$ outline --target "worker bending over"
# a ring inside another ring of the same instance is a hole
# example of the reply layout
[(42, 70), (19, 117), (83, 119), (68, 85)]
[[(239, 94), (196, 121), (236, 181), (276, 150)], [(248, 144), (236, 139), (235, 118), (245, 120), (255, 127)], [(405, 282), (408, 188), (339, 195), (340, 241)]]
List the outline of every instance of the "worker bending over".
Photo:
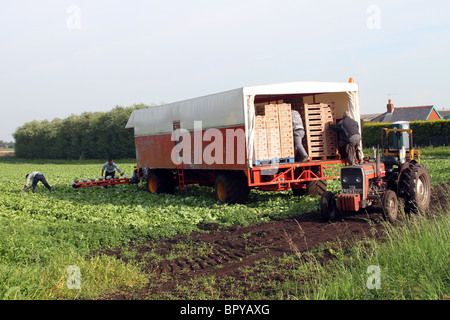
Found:
[(338, 125), (330, 125), (330, 129), (331, 129), (339, 133), (339, 147), (344, 146), (345, 144), (345, 149), (347, 160), (347, 162), (351, 165), (357, 164), (357, 161), (359, 157), (358, 148), (361, 138), (359, 131), (359, 126), (357, 122), (353, 119), (349, 117), (349, 112), (345, 110), (343, 119), (336, 124)]
[[(22, 191), (23, 192), (31, 188), (33, 193), (35, 193), (37, 184), (39, 181), (43, 183), (46, 188), (50, 191), (54, 191), (50, 185), (49, 185), (44, 176), (41, 172), (37, 171), (31, 173), (26, 175), (26, 183)], [(31, 186), (29, 186), (31, 180), (32, 182)]]
[(103, 166), (101, 175), (103, 176), (105, 170), (105, 178), (109, 176), (110, 176), (113, 178), (114, 178), (116, 169), (119, 173), (123, 173), (122, 172), (115, 163), (114, 163), (112, 158), (110, 158)]

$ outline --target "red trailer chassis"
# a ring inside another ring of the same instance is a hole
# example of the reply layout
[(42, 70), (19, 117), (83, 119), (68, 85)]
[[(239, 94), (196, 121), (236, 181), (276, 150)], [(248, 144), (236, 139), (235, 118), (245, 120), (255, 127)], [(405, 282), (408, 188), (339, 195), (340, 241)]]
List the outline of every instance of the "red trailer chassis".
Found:
[(339, 178), (340, 174), (339, 171), (335, 170), (340, 165), (346, 163), (346, 160), (315, 160), (307, 162), (293, 163), (279, 163), (276, 167), (270, 166), (257, 166), (245, 171), (248, 179), (248, 186), (267, 191), (278, 191), (287, 190), (291, 188), (297, 189), (305, 188), (305, 183), (310, 181), (334, 179)]
[(243, 172), (246, 177), (246, 185), (250, 188), (255, 188), (265, 191), (281, 191), (291, 189), (300, 189), (305, 188), (305, 184), (310, 181), (336, 179), (340, 177), (339, 168), (344, 164), (346, 164), (346, 160), (336, 159), (330, 160), (315, 160), (307, 162), (281, 163), (274, 165), (266, 165), (254, 166), (253, 168), (245, 170), (213, 170), (185, 169), (180, 166), (174, 175), (175, 183), (180, 189), (184, 189), (187, 184), (198, 184), (204, 186), (214, 186), (217, 176), (221, 174)]

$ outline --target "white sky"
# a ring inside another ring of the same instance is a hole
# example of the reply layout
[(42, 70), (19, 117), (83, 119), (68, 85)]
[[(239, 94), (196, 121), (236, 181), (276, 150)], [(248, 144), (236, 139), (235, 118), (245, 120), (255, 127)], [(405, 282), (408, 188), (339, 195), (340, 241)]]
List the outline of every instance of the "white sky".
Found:
[[(246, 86), (295, 81), (346, 81), (352, 76), (360, 86), (361, 114), (385, 112), (388, 97), (397, 106), (434, 105), (439, 109), (450, 108), (450, 1), (434, 0), (352, 1), (246, 0), (208, 1), (70, 0), (10, 1), (0, 0), (0, 139), (10, 141), (16, 128), (31, 120), (62, 118), (88, 111), (109, 111), (117, 105), (128, 106), (138, 103), (172, 102)], [(71, 5), (80, 11), (71, 11)]]

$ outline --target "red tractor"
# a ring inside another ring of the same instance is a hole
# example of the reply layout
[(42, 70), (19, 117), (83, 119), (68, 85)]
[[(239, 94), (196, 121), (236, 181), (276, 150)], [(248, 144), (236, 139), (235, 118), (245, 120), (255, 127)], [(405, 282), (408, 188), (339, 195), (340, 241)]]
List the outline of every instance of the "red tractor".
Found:
[[(430, 176), (426, 167), (420, 163), (420, 151), (412, 149), (403, 148), (394, 150), (388, 148), (384, 150), (383, 158), (380, 158), (378, 149), (374, 161), (367, 157), (359, 164), (341, 168), (341, 191), (337, 194), (327, 191), (322, 194), (320, 202), (320, 210), (322, 218), (326, 220), (334, 220), (338, 213), (355, 212), (372, 206), (381, 205), (384, 218), (389, 221), (398, 221), (399, 203), (404, 206), (405, 212), (411, 212), (424, 211), (429, 207), (431, 191)], [(389, 137), (405, 131), (410, 135), (410, 146), (412, 130), (396, 129), (383, 129), (389, 142)]]

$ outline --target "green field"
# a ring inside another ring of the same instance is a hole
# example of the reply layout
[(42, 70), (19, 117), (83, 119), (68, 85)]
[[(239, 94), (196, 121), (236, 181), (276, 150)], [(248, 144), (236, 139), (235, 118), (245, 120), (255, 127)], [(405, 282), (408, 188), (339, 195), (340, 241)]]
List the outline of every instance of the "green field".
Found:
[[(317, 210), (319, 197), (293, 197), (290, 192), (269, 193), (252, 191), (249, 205), (221, 205), (214, 200), (212, 189), (191, 186), (172, 195), (152, 195), (147, 192), (144, 185), (119, 185), (113, 188), (98, 188), (74, 189), (68, 184), (76, 178), (100, 177), (102, 161), (95, 163), (91, 161), (29, 161), (11, 158), (0, 159), (0, 299), (87, 299), (125, 288), (138, 288), (147, 282), (149, 277), (136, 266), (111, 257), (90, 255), (93, 251), (103, 248), (112, 248), (136, 240), (172, 236), (179, 233), (188, 233), (198, 229), (199, 223), (217, 223), (223, 226), (244, 225), (278, 218), (289, 217)], [(315, 268), (319, 281), (311, 285), (311, 295), (298, 294), (297, 298), (342, 298), (337, 288), (346, 288), (344, 298), (359, 298), (351, 293), (352, 274), (361, 270), (345, 261), (341, 268), (354, 268), (358, 271), (347, 270), (346, 277), (334, 272), (323, 278), (321, 272), (327, 271)], [(439, 185), (450, 181), (450, 160), (448, 148), (427, 149), (424, 153), (422, 162), (429, 168), (433, 185)], [(435, 225), (426, 224), (425, 245), (435, 248), (432, 253), (439, 256), (442, 250), (449, 252), (449, 228), (448, 208), (442, 208), (439, 222), (434, 221)], [(449, 295), (450, 278), (448, 273), (439, 275), (433, 270), (438, 280), (431, 283), (427, 277), (418, 279), (430, 286), (440, 286), (439, 291), (428, 288), (430, 295), (409, 295), (394, 288), (389, 292), (373, 296), (360, 296), (360, 298), (442, 298), (442, 290)], [(413, 257), (416, 236), (412, 235), (410, 240), (406, 229), (404, 243), (393, 241), (385, 247), (381, 244), (371, 244), (374, 251), (372, 258), (381, 261), (384, 256), (395, 256), (391, 253), (400, 246), (406, 250), (402, 257), (406, 260)], [(55, 192), (50, 193), (42, 184), (38, 184), (37, 193), (20, 193), (25, 183), (25, 175), (33, 171), (42, 171)], [(83, 290), (70, 290), (67, 283), (70, 276), (67, 271), (72, 264), (78, 266), (82, 271)], [(131, 174), (135, 164), (131, 160), (115, 161), (125, 173)], [(356, 249), (349, 258), (353, 263), (361, 258), (362, 252)], [(424, 223), (414, 222), (410, 230), (422, 230)], [(415, 264), (426, 265), (431, 261), (418, 258)], [(397, 237), (401, 230), (392, 228), (392, 238)], [(339, 186), (337, 180), (330, 185), (331, 190)], [(450, 259), (446, 259), (440, 267), (448, 267)], [(399, 270), (403, 261), (394, 262)], [(294, 255), (286, 259), (296, 259)]]

